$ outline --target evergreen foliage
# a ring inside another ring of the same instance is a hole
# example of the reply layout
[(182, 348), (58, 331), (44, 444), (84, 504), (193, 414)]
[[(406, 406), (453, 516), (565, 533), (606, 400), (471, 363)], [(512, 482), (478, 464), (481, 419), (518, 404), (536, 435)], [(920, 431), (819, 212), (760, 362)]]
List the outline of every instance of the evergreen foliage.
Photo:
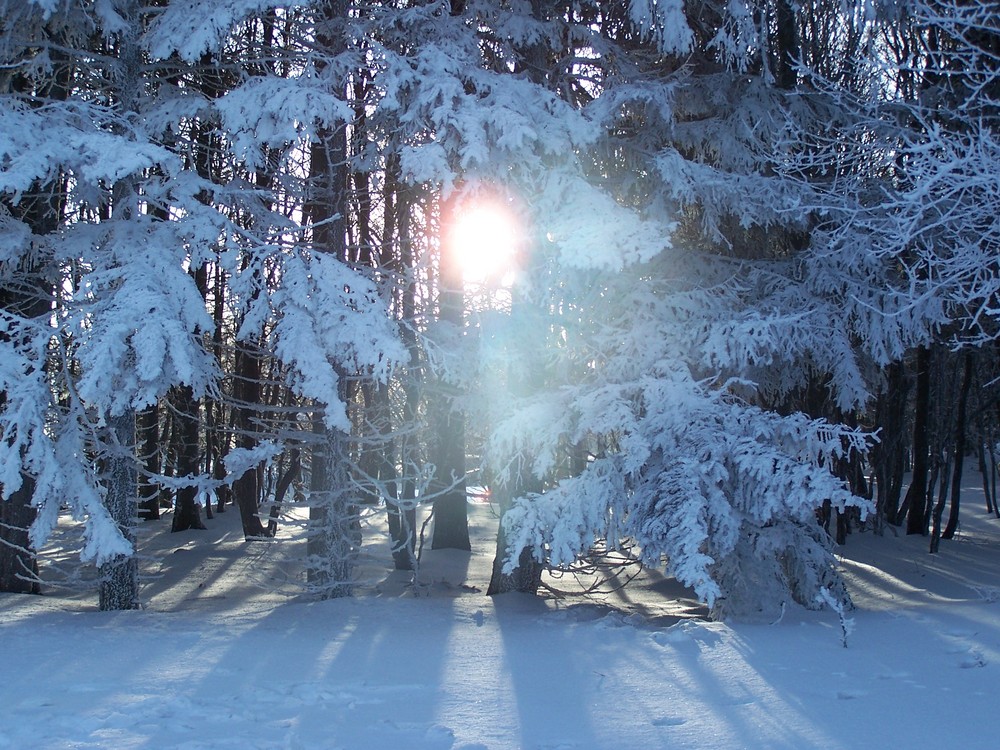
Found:
[[(415, 564), (415, 505), (463, 485), (465, 454), (479, 452), (506, 495), (498, 572), (537, 587), (536, 565), (569, 565), (594, 545), (637, 545), (642, 559), (690, 585), (718, 616), (771, 617), (790, 598), (806, 606), (850, 607), (820, 517), (897, 522), (908, 401), (903, 389), (917, 349), (916, 446), (925, 469), (976, 429), (980, 445), (995, 447), (992, 392), (984, 388), (979, 419), (966, 419), (970, 383), (993, 381), (967, 360), (960, 417), (936, 416), (940, 434), (926, 434), (931, 352), (936, 345), (982, 348), (997, 338), (997, 113), (1000, 36), (995, 11), (987, 2), (719, 0), (535, 0), (383, 3), (173, 0), (0, 0), (0, 486), (4, 500), (18, 497), (31, 538), (6, 545), (31, 561), (67, 506), (86, 523), (86, 557), (103, 566), (135, 554), (116, 476), (137, 478), (144, 501), (166, 492), (189, 528), (199, 528), (199, 507), (232, 491), (248, 537), (261, 536), (266, 466), (307, 474), (314, 507), (308, 583), (322, 595), (349, 593), (359, 504), (382, 504), (392, 516), (398, 567)], [(518, 226), (518, 259), (511, 286), (484, 290), (464, 308), (445, 245), (450, 221), (483, 200), (501, 203)], [(929, 484), (910, 493), (911, 528), (926, 531), (937, 460)], [(873, 505), (864, 468), (876, 475), (880, 495)], [(144, 439), (121, 432), (140, 416)]]

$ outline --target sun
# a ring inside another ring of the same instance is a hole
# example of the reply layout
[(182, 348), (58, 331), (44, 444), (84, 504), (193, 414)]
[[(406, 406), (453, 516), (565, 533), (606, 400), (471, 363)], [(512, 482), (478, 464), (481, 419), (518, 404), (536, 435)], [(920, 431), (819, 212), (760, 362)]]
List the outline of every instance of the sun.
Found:
[(447, 238), (448, 250), (451, 261), (466, 283), (474, 285), (493, 284), (508, 284), (515, 270), (520, 242), (518, 223), (512, 211), (500, 203), (490, 200), (475, 200), (463, 205), (451, 220)]

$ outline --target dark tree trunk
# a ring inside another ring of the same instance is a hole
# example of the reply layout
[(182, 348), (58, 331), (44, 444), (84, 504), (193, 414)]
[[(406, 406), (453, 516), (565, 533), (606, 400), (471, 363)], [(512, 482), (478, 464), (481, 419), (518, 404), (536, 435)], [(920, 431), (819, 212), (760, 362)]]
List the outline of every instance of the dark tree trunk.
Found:
[(23, 477), (23, 485), (5, 501), (0, 500), (0, 592), (40, 594), (39, 573), (36, 556), (29, 539), (29, 529), (36, 516), (35, 508), (30, 504), (35, 482), (29, 477)]
[(796, 83), (796, 67), (800, 54), (798, 38), (798, 29), (795, 8), (797, 4), (793, 4), (790, 0), (777, 0), (776, 7), (776, 67), (775, 74), (776, 84), (783, 89), (790, 90), (794, 88)]
[(844, 512), (838, 509), (835, 509), (836, 517), (836, 529), (835, 540), (838, 545), (842, 545), (846, 544), (849, 530), (849, 516)]
[(993, 436), (990, 431), (980, 437), (978, 448), (978, 455), (979, 465), (982, 481), (987, 513), (1000, 517), (1000, 509), (997, 505), (996, 488), (996, 457), (992, 442)]
[[(210, 397), (206, 397), (206, 431), (211, 437), (207, 450), (212, 467), (212, 476), (217, 484), (216, 495), (216, 511), (220, 513), (226, 511), (226, 506), (231, 500), (231, 490), (229, 485), (224, 483), (226, 472), (224, 461), (231, 445), (230, 433), (225, 430), (227, 422), (223, 401)], [(215, 264), (213, 311), (213, 354), (220, 367), (223, 368), (223, 327), (225, 320), (225, 274), (220, 264)]]
[(901, 524), (900, 502), (903, 482), (905, 449), (903, 435), (907, 401), (907, 387), (903, 362), (895, 362), (886, 367), (886, 389), (880, 394), (876, 410), (880, 439), (871, 452), (876, 482), (876, 511), (878, 518), (884, 518), (885, 522), (894, 525)]
[[(179, 386), (172, 390), (170, 400), (173, 406), (177, 444), (177, 468), (176, 477), (180, 479), (194, 479), (200, 472), (200, 459), (199, 400), (194, 398), (192, 389), (188, 386)], [(191, 485), (179, 488), (176, 495), (172, 532), (178, 532), (193, 529), (202, 530), (206, 529), (201, 517), (200, 507), (197, 501), (198, 487)]]
[[(0, 499), (0, 592), (27, 593), (40, 593), (36, 552), (30, 544), (29, 530), (36, 517), (36, 510), (32, 503), (35, 486), (34, 478), (22, 473), (22, 485), (6, 500)], [(0, 307), (16, 315), (32, 318), (48, 313), (48, 295), (41, 292), (40, 279), (32, 279), (36, 270), (27, 262), (24, 269), (30, 281), (24, 286), (28, 290), (0, 288)], [(0, 390), (0, 410), (5, 406), (6, 394)]]
[[(193, 400), (193, 413), (196, 417), (194, 432), (195, 443), (194, 466), (191, 471), (192, 474), (197, 473), (209, 474), (211, 470), (210, 466), (212, 451), (210, 443), (213, 436), (209, 435), (208, 424), (211, 419), (208, 413), (211, 408), (211, 404), (205, 402), (204, 407), (205, 416), (204, 420), (205, 430), (200, 429), (203, 423), (202, 416), (201, 402)], [(209, 293), (209, 264), (205, 262), (198, 266), (193, 275), (204, 304), (207, 304)], [(205, 519), (213, 519), (213, 512), (211, 496), (206, 491), (204, 500)], [(202, 431), (204, 435), (204, 444), (199, 443)]]
[[(134, 460), (135, 438), (135, 412), (129, 411), (108, 419), (109, 428), (115, 437), (110, 443), (116, 450), (106, 460), (102, 468), (103, 478), (106, 490), (105, 505), (125, 538), (134, 544), (133, 526), (137, 518), (137, 474)], [(118, 556), (100, 567), (99, 606), (101, 611), (138, 609), (138, 567), (136, 555)]]
[(414, 498), (403, 497), (399, 503), (387, 502), (386, 509), (393, 561), (395, 569), (407, 571), (414, 569), (416, 528), (416, 514)]
[(307, 544), (307, 581), (316, 596), (323, 599), (350, 596), (353, 590), (354, 567), (361, 542), (361, 535), (357, 509), (350, 496), (350, 474), (346, 460), (345, 436), (335, 431), (328, 430), (322, 422), (322, 415), (318, 414), (314, 420), (313, 433), (317, 443), (313, 446), (310, 486), (309, 534)]
[(927, 484), (927, 492), (928, 512), (926, 516), (927, 522), (922, 533), (926, 535), (930, 527), (934, 501), (935, 491), (938, 486), (938, 481), (940, 477), (941, 495), (946, 497), (947, 477), (950, 471), (950, 460), (943, 467), (941, 457), (935, 456), (930, 462), (929, 476)]
[[(261, 357), (252, 344), (239, 343), (237, 347), (234, 390), (236, 402), (237, 428), (237, 447), (250, 450), (257, 445), (257, 411), (255, 406), (261, 403), (261, 386), (260, 381), (262, 369)], [(259, 516), (261, 497), (260, 475), (256, 467), (252, 467), (232, 483), (232, 497), (240, 512), (243, 531), (246, 538), (258, 538), (266, 536), (266, 530)]]
[(951, 489), (951, 501), (948, 522), (942, 534), (942, 539), (952, 539), (957, 530), (959, 518), (961, 486), (966, 445), (967, 411), (967, 405), (974, 369), (974, 354), (970, 351), (965, 354), (963, 379), (959, 398), (955, 438), (954, 459), (954, 464)]
[[(432, 405), (435, 446), (434, 462), (435, 474), (431, 492), (434, 496), (434, 520), (432, 550), (445, 548), (471, 550), (468, 522), (465, 451), (465, 415), (457, 406), (453, 387), (439, 379)], [(452, 212), (446, 203), (441, 208), (440, 217), (442, 232), (439, 290), (439, 319), (455, 338), (456, 343), (461, 340), (464, 317), (464, 283), (462, 271), (455, 257), (455, 250), (448, 228)]]
[(432, 549), (448, 549), (471, 550), (468, 521), (467, 494), (465, 476), (465, 448), (464, 413), (441, 403), (436, 426), (437, 448), (435, 466), (436, 470), (431, 492), (436, 495), (433, 502), (434, 518)]
[[(163, 415), (159, 441), (159, 450), (161, 454), (161, 470), (164, 477), (171, 478), (175, 476), (178, 459), (176, 440), (176, 422), (172, 410), (168, 410)], [(167, 486), (160, 486), (160, 501), (163, 506), (171, 508), (174, 504), (174, 492)]]
[(159, 411), (156, 403), (140, 411), (137, 417), (137, 428), (138, 438), (141, 445), (141, 459), (144, 469), (139, 482), (139, 517), (145, 520), (155, 520), (160, 518), (160, 485), (152, 478), (160, 474)]
[[(948, 495), (948, 483), (947, 478), (952, 470), (950, 458), (946, 463), (943, 470), (941, 480), (937, 501), (934, 505), (931, 515), (931, 526), (930, 553), (937, 553), (941, 536), (941, 522)], [(929, 496), (933, 497), (934, 480), (930, 483), (931, 489)], [(934, 475), (938, 473), (936, 469)]]
[(524, 548), (518, 553), (516, 565), (507, 573), (503, 569), (508, 558), (509, 544), (504, 524), (504, 517), (512, 505), (514, 499), (522, 494), (525, 488), (523, 482), (516, 480), (511, 482), (511, 486), (499, 488), (494, 494), (500, 496), (500, 517), (501, 521), (498, 532), (496, 550), (487, 595), (490, 596), (514, 592), (536, 594), (540, 585), (544, 566), (535, 559), (535, 551), (529, 547)]
[(275, 490), (274, 501), (269, 516), (267, 531), (267, 536), (274, 537), (277, 531), (277, 524), (285, 494), (289, 488), (301, 475), (301, 454), (299, 448), (294, 448), (291, 452), (289, 466), (279, 479)]
[[(495, 496), (499, 496), (500, 518), (496, 549), (491, 576), (487, 592), (489, 596), (513, 592), (536, 594), (545, 566), (539, 561), (542, 551), (528, 546), (516, 552), (516, 565), (506, 573), (503, 569), (511, 552), (505, 526), (508, 512), (518, 498), (541, 494), (544, 489), (544, 482), (533, 474), (526, 456), (521, 456), (511, 478), (504, 484), (494, 489)], [(521, 352), (522, 356), (513, 358), (513, 362), (519, 363), (508, 368), (508, 387), (512, 395), (517, 399), (531, 396), (541, 385), (543, 373), (534, 363), (542, 360), (534, 352)], [(523, 303), (515, 299), (512, 304), (512, 315), (516, 312), (515, 307)]]
[[(314, 442), (311, 459), (310, 496), (307, 579), (315, 595), (321, 598), (348, 596), (352, 593), (354, 568), (361, 541), (361, 529), (352, 490), (349, 443), (349, 435), (327, 428), (324, 422), (324, 413), (328, 406), (347, 401), (347, 374), (337, 367), (339, 392), (330, 394), (326, 403), (315, 403), (312, 418)], [(346, 127), (319, 126), (309, 152), (310, 192), (303, 211), (310, 221), (313, 252), (328, 254), (347, 263), (346, 220), (348, 213), (348, 155)], [(337, 54), (345, 49), (344, 24), (348, 16), (348, 4), (343, 0), (325, 0), (317, 10), (316, 44), (327, 53)], [(341, 78), (337, 86), (347, 84)], [(336, 92), (346, 96), (346, 90)]]
[[(101, 470), (101, 479), (105, 488), (104, 504), (125, 539), (133, 545), (131, 554), (116, 557), (100, 566), (99, 606), (101, 610), (138, 609), (138, 562), (134, 549), (134, 527), (138, 520), (138, 495), (136, 441), (136, 412), (131, 407), (120, 414), (109, 414), (107, 420), (109, 436), (104, 439), (106, 453)], [(136, 113), (142, 85), (142, 54), (138, 42), (139, 31), (138, 6), (132, 2), (121, 5), (119, 11), (126, 24), (118, 39), (118, 65), (114, 70), (114, 94), (119, 97), (123, 114)], [(128, 222), (137, 218), (139, 210), (139, 192), (131, 178), (126, 177), (113, 185), (111, 202), (112, 214), (116, 219)], [(142, 321), (127, 320), (125, 325), (140, 326)], [(113, 127), (120, 132), (122, 126), (118, 125)]]
[[(387, 168), (386, 186), (387, 222), (392, 216), (399, 238), (399, 276), (407, 279), (400, 295), (400, 304), (403, 323), (399, 332), (410, 356), (404, 382), (403, 425), (417, 425), (421, 397), (419, 385), (422, 371), (420, 349), (416, 334), (416, 295), (415, 282), (412, 277), (414, 266), (410, 230), (410, 196), (398, 180), (399, 164), (394, 159)], [(417, 502), (416, 481), (411, 467), (418, 463), (409, 441), (403, 440), (399, 442), (400, 459), (403, 467), (403, 475), (399, 484), (399, 505), (386, 504), (394, 565), (396, 570), (413, 570), (416, 563), (416, 506)], [(382, 254), (384, 267), (392, 267), (395, 261), (389, 248), (385, 247)], [(391, 237), (391, 227), (387, 226), (383, 237)], [(394, 204), (395, 212), (389, 209)]]
[(911, 482), (904, 503), (907, 507), (907, 534), (925, 534), (927, 527), (928, 505), (927, 487), (929, 450), (928, 421), (930, 405), (931, 351), (929, 347), (921, 347), (917, 350), (916, 365), (916, 386), (914, 407), (913, 442), (913, 468)]

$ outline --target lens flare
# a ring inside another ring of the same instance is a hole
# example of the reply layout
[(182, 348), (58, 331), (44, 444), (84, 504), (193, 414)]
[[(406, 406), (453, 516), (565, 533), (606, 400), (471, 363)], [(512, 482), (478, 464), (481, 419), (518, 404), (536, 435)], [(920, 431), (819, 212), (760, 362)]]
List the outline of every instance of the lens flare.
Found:
[(515, 268), (520, 240), (517, 221), (512, 212), (502, 205), (491, 201), (476, 201), (463, 206), (451, 221), (449, 240), (451, 260), (460, 271), (465, 282), (473, 284), (502, 283), (512, 275)]

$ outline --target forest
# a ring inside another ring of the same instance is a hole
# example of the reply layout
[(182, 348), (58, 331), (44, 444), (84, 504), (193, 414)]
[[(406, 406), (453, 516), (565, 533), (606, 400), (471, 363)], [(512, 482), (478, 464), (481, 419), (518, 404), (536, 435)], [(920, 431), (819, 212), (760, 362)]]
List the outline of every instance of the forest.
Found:
[[(787, 602), (844, 613), (852, 604), (834, 553), (861, 535), (922, 535), (928, 555), (946, 555), (966, 513), (1000, 515), (995, 486), (1000, 438), (1000, 16), (985, 0), (0, 0), (0, 592), (38, 593), (46, 586), (44, 547), (68, 517), (82, 535), (82, 558), (100, 571), (99, 609), (128, 610), (140, 606), (138, 528), (167, 523), (180, 535), (223, 513), (238, 514), (248, 549), (281, 537), (298, 539), (301, 592), (318, 600), (351, 596), (367, 518), (385, 518), (388, 569), (414, 570), (424, 548), (470, 550), (469, 497), (487, 494), (500, 517), (488, 594), (540, 591), (543, 573), (625, 560), (663, 571), (690, 589), (715, 619), (774, 619)], [(986, 507), (961, 508), (963, 467), (981, 472)]]

